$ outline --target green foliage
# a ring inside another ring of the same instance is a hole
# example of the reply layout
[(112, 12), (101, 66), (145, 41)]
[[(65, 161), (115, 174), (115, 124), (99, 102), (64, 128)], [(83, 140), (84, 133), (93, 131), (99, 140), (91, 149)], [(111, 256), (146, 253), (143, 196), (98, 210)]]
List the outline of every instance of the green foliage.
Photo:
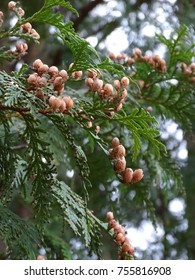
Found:
[(53, 195), (58, 204), (61, 209), (62, 214), (63, 218), (69, 225), (76, 235), (80, 235), (82, 233), (85, 241), (85, 245), (90, 248), (91, 251), (96, 253), (99, 258), (101, 257), (101, 253), (100, 244), (101, 246), (100, 237), (100, 226), (103, 227), (103, 224), (96, 218), (93, 215), (86, 207), (85, 202), (74, 192), (65, 184), (62, 181), (58, 188), (53, 188)]
[[(107, 58), (102, 61), (94, 48), (76, 33), (72, 22), (64, 22), (63, 15), (53, 9), (60, 6), (78, 15), (76, 11), (68, 1), (56, 0), (46, 0), (40, 10), (27, 19), (19, 18), (16, 24), (9, 31), (1, 31), (0, 39), (16, 36), (25, 40), (32, 39), (35, 43), (39, 40), (21, 31), (21, 25), (28, 22), (48, 23), (56, 28), (56, 37), (72, 52), (73, 62), (67, 70), (69, 77), (62, 97), (70, 95), (74, 103), (73, 109), (64, 111), (56, 110), (51, 106), (51, 96), (59, 98), (60, 93), (52, 87), (51, 76), (47, 73), (42, 75), (48, 83), (37, 88), (27, 82), (30, 72), (36, 70), (26, 64), (18, 71), (8, 72), (0, 70), (0, 210), (1, 217), (0, 226), (0, 237), (9, 250), (10, 258), (35, 258), (40, 247), (44, 246), (48, 252), (47, 258), (71, 259), (70, 244), (61, 234), (64, 228), (68, 239), (75, 235), (81, 239), (91, 255), (95, 253), (97, 258), (102, 258), (102, 233), (112, 237), (112, 232), (108, 230), (107, 222), (98, 218), (112, 207), (120, 214), (120, 208), (124, 201), (140, 210), (144, 209), (153, 224), (157, 224), (156, 212), (159, 188), (167, 202), (170, 198), (167, 190), (173, 189), (171, 197), (182, 190), (182, 179), (178, 166), (167, 151), (166, 143), (160, 139), (160, 125), (163, 120), (172, 119), (185, 129), (189, 129), (194, 119), (194, 86), (191, 80), (183, 74), (179, 62), (191, 63), (194, 47), (190, 39), (191, 30), (184, 27), (177, 31), (177, 36), (170, 40), (158, 35), (159, 40), (168, 47), (169, 57), (167, 71), (161, 71), (142, 61), (136, 61), (132, 67), (126, 63), (114, 62)], [(113, 137), (118, 137), (125, 146), (127, 160), (133, 169), (143, 168), (145, 176), (139, 187), (129, 184), (124, 186), (122, 178), (115, 174), (109, 154)], [(84, 73), (88, 68), (106, 83), (114, 84), (114, 80), (129, 76), (130, 84), (127, 88), (127, 99), (122, 99), (123, 85), (115, 96), (104, 97), (101, 91), (95, 91), (84, 84), (85, 73), (80, 80), (74, 79), (73, 73), (78, 70)], [(12, 204), (15, 198), (20, 198), (29, 206), (33, 214), (30, 223), (13, 213)], [(88, 209), (95, 207), (91, 201), (92, 193), (101, 194), (100, 189), (105, 189), (105, 195), (100, 203), (109, 203), (101, 207), (104, 213), (94, 212)], [(21, 58), (1, 47), (0, 52), (0, 61)], [(112, 199), (113, 193), (112, 181), (117, 182), (118, 202)], [(60, 228), (57, 237), (50, 228), (51, 222), (57, 223)], [(67, 176), (67, 171), (73, 171), (72, 179)], [(153, 111), (149, 113), (147, 107), (152, 105)], [(145, 86), (138, 86), (141, 80)], [(103, 153), (107, 160), (103, 162)], [(122, 104), (120, 111), (117, 106)], [(100, 126), (100, 133), (96, 130)], [(99, 170), (105, 174), (98, 174)], [(134, 190), (135, 195), (130, 197)], [(42, 96), (37, 95), (41, 92)]]
[(64, 241), (62, 237), (57, 236), (48, 230), (45, 230), (44, 233), (43, 237), (44, 241), (44, 246), (49, 249), (48, 255), (48, 259), (54, 260), (52, 259), (63, 260), (69, 260), (71, 259), (71, 255), (68, 244)]
[(163, 149), (165, 152), (165, 146), (156, 138), (159, 137), (159, 131), (155, 127), (151, 127), (151, 125), (153, 125), (157, 123), (156, 119), (143, 109), (141, 109), (135, 108), (130, 115), (124, 117), (118, 116), (114, 118), (122, 125), (126, 126), (131, 132), (134, 143), (132, 147), (132, 154), (133, 154), (132, 158), (133, 162), (136, 159), (140, 152), (141, 146), (141, 137), (148, 140), (148, 145), (150, 145), (154, 150), (154, 154), (155, 154), (157, 158), (159, 158)]
[(45, 22), (54, 26), (58, 27), (61, 23), (63, 19), (63, 18), (62, 14), (58, 13), (53, 14), (52, 8), (59, 6), (63, 7), (71, 11), (77, 15), (78, 17), (78, 13), (76, 9), (74, 9), (70, 3), (70, 2), (62, 0), (45, 0), (43, 7), (31, 17), (26, 19), (26, 22), (30, 21), (31, 22), (36, 21), (41, 22)]
[(5, 257), (9, 258), (20, 259), (35, 259), (37, 252), (37, 248), (40, 244), (39, 235), (34, 226), (20, 218), (6, 207), (0, 204), (0, 213), (1, 217), (0, 224), (0, 235), (3, 240), (8, 247), (6, 254), (8, 255)]
[(78, 167), (80, 172), (80, 176), (82, 177), (83, 181), (83, 186), (85, 193), (86, 197), (87, 195), (87, 187), (91, 187), (91, 185), (89, 179), (88, 180), (89, 174), (89, 167), (87, 163), (87, 159), (84, 152), (83, 153), (82, 147), (75, 144), (74, 139), (69, 128), (67, 123), (66, 123), (65, 119), (60, 116), (54, 115), (49, 117), (52, 121), (54, 124), (57, 129), (58, 127), (58, 129), (63, 136), (63, 137), (67, 142), (69, 146), (69, 147), (72, 151), (76, 161), (76, 163)]
[(121, 64), (117, 64), (112, 62), (107, 58), (105, 60), (98, 64), (98, 67), (101, 69), (106, 70), (112, 75), (116, 75), (123, 76), (124, 74), (125, 69), (124, 68)]
[(187, 64), (190, 64), (191, 60), (194, 55), (194, 47), (195, 47), (192, 34), (194, 33), (193, 28), (189, 28), (186, 26), (182, 26), (173, 33), (175, 34), (172, 34), (171, 39), (167, 39), (165, 36), (161, 35), (157, 35), (158, 40), (167, 46), (169, 53), (169, 58), (168, 69), (171, 70), (172, 66), (174, 70), (178, 62), (183, 62)]

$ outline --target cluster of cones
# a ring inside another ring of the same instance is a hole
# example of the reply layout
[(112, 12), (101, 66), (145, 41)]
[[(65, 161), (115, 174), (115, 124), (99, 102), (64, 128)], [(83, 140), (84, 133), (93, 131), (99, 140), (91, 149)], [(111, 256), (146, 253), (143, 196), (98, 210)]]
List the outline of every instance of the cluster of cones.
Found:
[(125, 228), (116, 221), (112, 212), (107, 212), (107, 219), (109, 228), (113, 230), (114, 234), (113, 235), (115, 241), (119, 247), (119, 251), (118, 258), (122, 260), (132, 258), (134, 253), (134, 248), (131, 244), (129, 240), (126, 236), (126, 233)]
[(115, 173), (120, 174), (122, 179), (121, 180), (124, 184), (128, 184), (129, 183), (133, 184), (138, 182), (143, 178), (144, 174), (142, 169), (137, 169), (133, 171), (131, 168), (126, 168), (126, 161), (125, 157), (126, 153), (125, 147), (122, 145), (117, 137), (116, 137), (112, 139), (112, 147), (109, 151), (109, 154), (113, 162)]

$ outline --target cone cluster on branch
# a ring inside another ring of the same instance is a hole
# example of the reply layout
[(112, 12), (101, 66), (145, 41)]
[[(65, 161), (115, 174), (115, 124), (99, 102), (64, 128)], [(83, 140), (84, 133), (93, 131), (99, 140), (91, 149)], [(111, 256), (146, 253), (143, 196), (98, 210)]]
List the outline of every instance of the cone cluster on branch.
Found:
[[(19, 59), (27, 53), (28, 47), (27, 43), (22, 41), (17, 41), (15, 47), (16, 47), (14, 51), (13, 50), (9, 50), (8, 53), (10, 53)], [(20, 26), (20, 31), (23, 32), (27, 33), (35, 39), (39, 40), (40, 39), (40, 35), (38, 33), (32, 26), (29, 22), (27, 22)], [(8, 3), (8, 10), (15, 13), (18, 18), (22, 18), (25, 14), (25, 11), (19, 6), (19, 2), (11, 1), (9, 2)], [(0, 13), (0, 28), (3, 24), (4, 14), (1, 10)]]
[(151, 56), (147, 55), (143, 55), (141, 50), (138, 48), (137, 48), (133, 50), (133, 52), (132, 56), (128, 56), (128, 55), (124, 53), (116, 55), (112, 52), (109, 53), (109, 58), (113, 60), (114, 61), (122, 63), (126, 65), (130, 65), (131, 66), (137, 63), (142, 62), (147, 63), (152, 67), (157, 70), (161, 72), (166, 72), (167, 68), (165, 60), (161, 58), (157, 55), (155, 54)]
[(194, 62), (189, 65), (184, 64), (186, 63), (181, 63), (181, 66), (182, 72), (190, 79), (188, 80), (194, 84), (195, 82), (195, 64)]
[(32, 29), (32, 25), (28, 22), (27, 22), (21, 26), (21, 29), (22, 31), (31, 35), (36, 39), (39, 40), (40, 38), (40, 36), (38, 32), (33, 28)]
[(104, 82), (100, 77), (100, 73), (98, 72), (94, 69), (88, 69), (86, 72), (86, 76), (85, 83), (90, 89), (93, 92), (97, 92), (99, 96), (102, 100), (107, 100), (113, 102), (114, 106), (111, 111), (108, 112), (109, 115), (112, 116), (123, 107), (123, 104), (127, 96), (127, 88), (130, 82), (128, 77), (122, 77), (121, 80), (114, 80), (113, 84), (109, 83), (104, 83)]
[(112, 231), (114, 232), (113, 237), (116, 243), (119, 247), (119, 251), (118, 258), (122, 260), (127, 259), (133, 257), (134, 252), (134, 248), (131, 244), (129, 240), (126, 236), (126, 232), (125, 228), (116, 221), (112, 212), (107, 212), (107, 220), (109, 228), (110, 229), (114, 230)]
[(48, 101), (50, 106), (53, 110), (54, 112), (58, 112), (62, 113), (71, 109), (73, 108), (74, 102), (72, 98), (68, 96), (61, 96), (64, 91), (65, 82), (69, 79), (68, 75), (66, 70), (58, 70), (57, 66), (53, 66), (49, 67), (46, 63), (45, 65), (40, 59), (36, 59), (33, 63), (33, 67), (34, 73), (29, 75), (27, 81), (31, 88), (31, 89), (35, 90), (36, 94), (37, 97), (44, 100), (45, 95), (44, 90), (44, 89), (48, 84), (53, 86), (53, 91), (56, 93), (57, 97), (54, 95), (50, 96)]
[(11, 12), (12, 11), (16, 12), (19, 17), (23, 17), (25, 15), (25, 11), (18, 5), (18, 2), (13, 1), (9, 1), (11, 2), (8, 2), (8, 8)]
[(126, 152), (125, 147), (121, 144), (119, 139), (116, 137), (112, 139), (112, 147), (109, 151), (109, 153), (110, 157), (113, 162), (115, 173), (120, 174), (122, 178), (121, 180), (124, 184), (128, 184), (129, 183), (133, 184), (138, 182), (143, 178), (144, 174), (142, 169), (137, 169), (133, 171), (131, 168), (127, 168), (126, 165), (126, 158), (125, 160)]

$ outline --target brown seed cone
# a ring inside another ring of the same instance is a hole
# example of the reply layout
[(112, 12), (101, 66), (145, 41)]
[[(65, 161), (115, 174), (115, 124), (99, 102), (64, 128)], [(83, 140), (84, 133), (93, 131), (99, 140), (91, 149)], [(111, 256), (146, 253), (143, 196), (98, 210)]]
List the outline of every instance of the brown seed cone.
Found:
[(52, 95), (49, 99), (48, 101), (50, 105), (51, 107), (53, 103), (56, 98), (56, 97)]
[(134, 254), (134, 250), (135, 250), (133, 246), (130, 244), (129, 249), (127, 252), (129, 255), (133, 255)]
[(94, 91), (100, 92), (102, 90), (103, 86), (103, 80), (101, 80), (97, 78), (95, 78), (93, 82), (92, 89)]
[(123, 89), (122, 93), (121, 91), (121, 97), (120, 98), (121, 100), (125, 100), (125, 98), (126, 98), (128, 94), (126, 89)]
[(47, 83), (47, 79), (45, 77), (41, 77), (39, 75), (37, 78), (36, 86), (39, 88), (45, 87)]
[(117, 234), (120, 228), (120, 224), (118, 223), (116, 223), (113, 228), (114, 232)]
[(56, 66), (52, 66), (50, 67), (49, 68), (48, 73), (52, 76), (57, 76), (59, 71), (58, 72), (58, 68)]
[(127, 87), (129, 85), (129, 81), (128, 77), (124, 77), (120, 80), (122, 81), (120, 82), (122, 87)]
[(123, 175), (122, 173), (123, 179), (122, 180), (124, 184), (126, 184), (131, 183), (131, 182), (133, 178), (133, 170), (130, 168), (126, 168), (123, 173)]
[(55, 99), (51, 97), (50, 97), (49, 101), (51, 108), (52, 106), (53, 111), (57, 111), (55, 110), (59, 109), (60, 105), (61, 107), (62, 102), (63, 101), (58, 98), (55, 98)]
[(72, 73), (72, 78), (74, 78), (76, 80), (80, 80), (82, 77), (82, 71), (76, 71)]
[(14, 1), (10, 1), (8, 4), (8, 8), (9, 10), (13, 10), (15, 8), (16, 4), (16, 2)]
[(114, 161), (114, 168), (116, 173), (121, 173), (125, 170), (126, 166), (126, 162), (125, 157), (121, 157), (123, 158), (119, 158)]
[(133, 184), (138, 182), (143, 178), (144, 174), (142, 169), (138, 169), (133, 172), (133, 177), (131, 183)]
[(120, 234), (118, 233), (122, 233), (125, 237), (125, 232), (126, 232), (124, 227), (122, 225), (118, 224), (116, 224), (114, 228), (115, 235)]
[(123, 145), (122, 146), (121, 144), (113, 148), (112, 155), (114, 159), (121, 158), (121, 157), (125, 157), (126, 153), (126, 151)]
[(40, 90), (39, 89), (36, 93), (36, 96), (42, 100), (44, 100), (44, 92)]
[(106, 97), (111, 96), (112, 96), (113, 92), (113, 86), (110, 84), (108, 83), (104, 85), (104, 93)]
[(119, 80), (114, 80), (114, 87), (118, 92), (120, 89), (121, 85)]
[(112, 146), (113, 148), (118, 146), (120, 144), (120, 140), (116, 137), (115, 136), (112, 140)]
[(56, 86), (60, 86), (64, 84), (63, 78), (61, 76), (57, 76), (54, 80), (53, 82), (54, 88)]
[(126, 241), (125, 241), (122, 246), (122, 252), (124, 252), (124, 253), (129, 251), (130, 249), (130, 245), (131, 247), (130, 242)]
[(115, 219), (113, 219), (108, 222), (109, 228), (113, 228), (116, 224), (117, 223)]
[(45, 260), (45, 257), (41, 255), (38, 255), (37, 258), (37, 260)]
[(121, 233), (119, 233), (115, 236), (117, 237), (115, 238), (117, 243), (120, 245), (122, 245), (125, 240), (125, 236)]
[(27, 80), (28, 83), (31, 84), (36, 84), (38, 75), (37, 73), (32, 73), (34, 74), (30, 74)]
[(27, 22), (26, 23), (22, 25), (23, 30), (27, 31), (29, 34), (30, 32), (32, 28), (32, 27), (31, 23)]
[(109, 58), (113, 60), (117, 57), (116, 56), (113, 52), (109, 52)]
[(61, 100), (61, 104), (59, 108), (59, 110), (62, 114), (66, 109), (66, 104), (64, 100), (62, 98)]
[(66, 97), (63, 97), (64, 102), (65, 100), (66, 105), (66, 109), (69, 110), (73, 108), (74, 104), (74, 102), (72, 98), (68, 96), (64, 96)]
[(37, 69), (43, 65), (43, 63), (40, 59), (36, 59), (33, 63), (33, 67), (35, 70), (39, 70)]
[(40, 74), (47, 73), (49, 69), (49, 66), (46, 64), (42, 64), (38, 69), (38, 73)]
[(67, 71), (63, 69), (64, 70), (59, 71), (59, 76), (62, 77), (64, 82), (68, 80), (68, 76)]
[(85, 79), (85, 85), (91, 88), (92, 88), (94, 81), (92, 78), (89, 77)]
[(106, 217), (108, 221), (110, 221), (114, 219), (114, 217), (113, 212), (107, 212)]
[(101, 128), (100, 127), (98, 124), (95, 129), (96, 134), (98, 134), (99, 133)]

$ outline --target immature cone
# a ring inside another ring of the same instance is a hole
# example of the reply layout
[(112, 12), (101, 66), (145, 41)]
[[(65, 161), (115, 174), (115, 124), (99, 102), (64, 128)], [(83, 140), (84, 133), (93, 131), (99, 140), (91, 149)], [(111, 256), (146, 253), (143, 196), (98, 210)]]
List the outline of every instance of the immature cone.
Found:
[(68, 96), (64, 96), (66, 97), (63, 97), (64, 102), (65, 100), (66, 105), (66, 109), (69, 110), (73, 108), (74, 104), (74, 102), (72, 98)]
[(133, 172), (133, 177), (131, 183), (133, 184), (138, 182), (143, 178), (144, 174), (142, 169), (138, 169)]
[(91, 89), (92, 87), (94, 82), (93, 78), (88, 77), (88, 78), (85, 79), (85, 82), (86, 86), (90, 87)]
[(126, 77), (124, 77), (122, 78), (120, 83), (122, 87), (127, 87), (129, 84), (129, 79)]
[(62, 98), (61, 101), (61, 105), (59, 106), (59, 110), (62, 114), (66, 109), (66, 104), (64, 100)]
[(123, 145), (119, 144), (121, 145), (117, 145), (119, 146), (113, 148), (112, 155), (112, 156), (114, 159), (118, 158), (125, 157), (126, 153), (126, 151)]
[(16, 45), (16, 51), (19, 53), (26, 53), (24, 52), (28, 49), (28, 45), (25, 43), (21, 42), (17, 42)]
[(120, 90), (121, 84), (119, 80), (114, 80), (114, 87), (118, 92)]
[(37, 97), (42, 100), (44, 100), (44, 92), (40, 90), (37, 90), (36, 93), (36, 97)]
[(133, 176), (133, 170), (130, 168), (126, 168), (123, 173), (122, 176), (123, 176), (123, 180), (122, 178), (124, 184), (127, 184), (132, 182)]
[(113, 60), (117, 57), (116, 56), (113, 52), (109, 52), (109, 58)]
[[(100, 92), (103, 86), (103, 80), (101, 80), (97, 78), (96, 78), (93, 80), (92, 89), (94, 91)], [(90, 79), (89, 77), (88, 79)]]
[(118, 233), (116, 236), (116, 242), (120, 245), (125, 241), (125, 237), (122, 233)]
[(92, 121), (88, 121), (87, 123), (87, 127), (90, 128), (91, 128), (93, 124)]
[(16, 2), (14, 1), (10, 1), (8, 4), (8, 9), (12, 11), (15, 7), (16, 6)]
[(41, 255), (38, 255), (37, 258), (37, 260), (45, 260), (45, 257)]
[(114, 161), (114, 167), (115, 173), (121, 173), (125, 170), (126, 166), (126, 162), (125, 157), (121, 157), (123, 158), (119, 158), (115, 160)]
[(31, 23), (27, 22), (26, 23), (22, 25), (22, 29), (27, 32), (30, 33), (32, 28), (32, 27)]
[(31, 33), (34, 38), (38, 40), (40, 39), (40, 35), (39, 34), (36, 30), (32, 28), (30, 33)]
[(113, 219), (109, 221), (108, 224), (109, 228), (114, 228), (114, 227), (117, 223), (115, 219)]
[(116, 137), (115, 136), (112, 140), (112, 146), (113, 148), (118, 146), (120, 144), (120, 140)]
[(134, 251), (134, 249), (132, 245), (131, 245), (129, 241), (125, 241), (125, 243), (123, 243), (122, 248), (122, 252), (121, 253), (123, 254), (128, 253), (129, 255), (133, 255)]
[(56, 98), (55, 96), (51, 96), (49, 99), (49, 103), (51, 107), (54, 102)]
[(108, 222), (114, 219), (114, 217), (113, 212), (107, 212), (106, 216), (108, 221)]
[(53, 77), (57, 76), (59, 72), (57, 67), (56, 66), (53, 66), (49, 67), (48, 73)]
[(27, 80), (28, 83), (31, 84), (36, 84), (38, 75), (37, 73), (32, 73), (34, 74), (30, 74)]
[(42, 77), (38, 76), (37, 79), (37, 87), (40, 88), (45, 87), (47, 83), (47, 79), (44, 77)]
[(68, 75), (66, 70), (62, 70), (60, 71), (59, 71), (58, 75), (63, 78), (63, 80), (64, 82), (68, 80)]
[(133, 55), (136, 57), (141, 57), (142, 55), (142, 51), (138, 48), (137, 48), (133, 50)]
[(124, 90), (121, 92), (121, 99), (122, 101), (126, 98), (128, 94), (126, 89), (122, 89)]
[(54, 112), (58, 109), (59, 109), (59, 108), (61, 104), (61, 100), (58, 98), (54, 96), (51, 96), (49, 99), (49, 103)]
[(108, 212), (106, 216), (107, 216), (107, 218), (109, 229), (112, 229), (114, 232), (113, 237), (115, 241), (119, 247), (119, 258), (121, 259), (125, 259), (133, 256), (134, 250), (133, 246), (130, 243), (130, 242), (126, 236), (126, 232), (124, 227), (117, 222), (116, 221), (112, 212)]
[(72, 77), (77, 80), (80, 80), (82, 77), (82, 71), (76, 71), (72, 73)]
[(41, 74), (47, 73), (49, 69), (49, 66), (46, 64), (42, 64), (42, 66), (41, 64), (39, 68), (38, 66), (38, 73)]
[(96, 134), (98, 134), (100, 131), (100, 126), (98, 124), (95, 129)]
[(104, 85), (104, 91), (105, 97), (108, 97), (113, 95), (113, 86), (112, 85), (107, 83), (107, 84)]
[(25, 11), (20, 7), (18, 7), (17, 10), (18, 15), (21, 17), (23, 17), (25, 15)]
[(43, 64), (43, 63), (40, 59), (36, 59), (33, 63), (33, 68), (37, 71)]

